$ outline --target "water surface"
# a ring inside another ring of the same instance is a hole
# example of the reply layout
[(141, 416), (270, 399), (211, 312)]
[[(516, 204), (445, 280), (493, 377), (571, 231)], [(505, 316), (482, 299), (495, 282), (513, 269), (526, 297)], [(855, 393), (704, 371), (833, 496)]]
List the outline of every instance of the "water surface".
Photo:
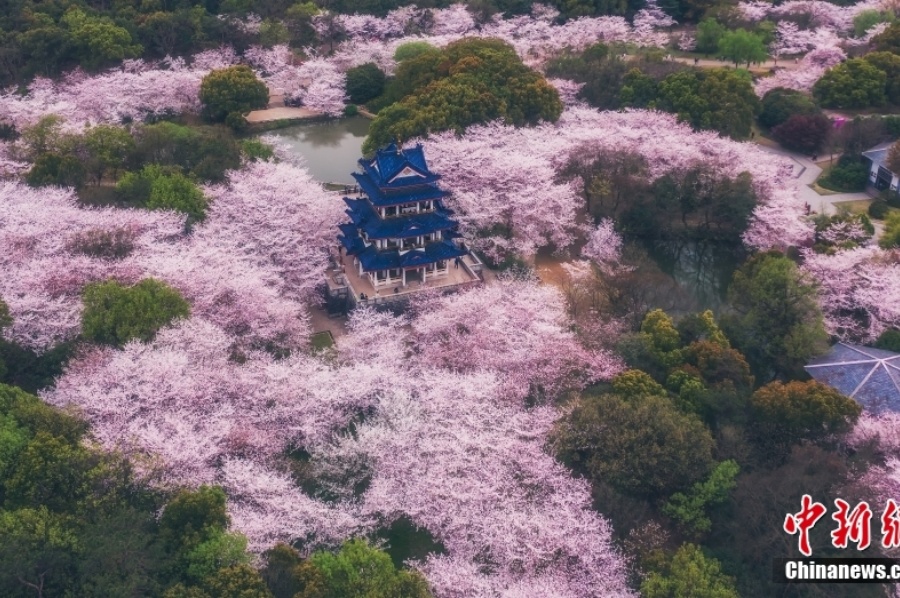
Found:
[(368, 131), (370, 120), (359, 116), (321, 122), (316, 122), (296, 125), (273, 131), (268, 134), (276, 137), (290, 146), (298, 155), (303, 157), (310, 172), (315, 179), (323, 183), (332, 182), (346, 184), (354, 184), (350, 173), (356, 169), (356, 162), (361, 156), (361, 148)]

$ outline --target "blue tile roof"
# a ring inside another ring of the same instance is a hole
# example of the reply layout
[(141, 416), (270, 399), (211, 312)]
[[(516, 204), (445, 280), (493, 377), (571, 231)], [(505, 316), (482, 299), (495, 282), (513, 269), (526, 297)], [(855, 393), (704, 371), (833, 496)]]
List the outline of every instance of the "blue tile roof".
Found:
[(343, 198), (349, 208), (346, 212), (355, 226), (364, 231), (370, 239), (383, 239), (394, 238), (399, 239), (424, 235), (453, 228), (457, 224), (450, 218), (452, 211), (443, 208), (430, 212), (412, 214), (382, 219), (365, 199), (359, 199)]
[(369, 198), (374, 205), (380, 207), (387, 207), (420, 201), (439, 200), (449, 195), (449, 192), (442, 190), (434, 184), (417, 184), (399, 188), (381, 188), (368, 172), (361, 173), (351, 173), (361, 189)]
[(425, 159), (423, 147), (419, 144), (413, 147), (403, 149), (393, 142), (387, 146), (376, 151), (375, 156), (371, 159), (360, 159), (359, 163), (365, 173), (369, 175), (378, 187), (386, 188), (391, 187), (401, 187), (412, 184), (433, 183), (441, 177), (429, 170)]
[(458, 247), (451, 241), (446, 240), (427, 244), (424, 248), (407, 251), (401, 255), (398, 250), (377, 251), (372, 245), (357, 255), (361, 263), (364, 271), (371, 271), (400, 268), (418, 267), (431, 264), (443, 260), (448, 260), (467, 255), (467, 251)]
[(815, 379), (856, 400), (868, 411), (877, 414), (887, 411), (900, 412), (900, 354), (888, 351), (838, 342), (827, 355), (815, 359), (806, 366), (808, 373)]

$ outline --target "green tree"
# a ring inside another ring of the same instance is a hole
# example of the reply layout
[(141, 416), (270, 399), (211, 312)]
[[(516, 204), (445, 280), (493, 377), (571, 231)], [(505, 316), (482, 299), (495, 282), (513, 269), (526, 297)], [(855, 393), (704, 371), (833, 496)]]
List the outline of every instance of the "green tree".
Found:
[(345, 542), (337, 553), (316, 551), (300, 569), (300, 577), (304, 584), (304, 590), (297, 594), (295, 598), (387, 598), (397, 596), (408, 598), (430, 598), (431, 594), (424, 579), (415, 572), (403, 570), (397, 570), (387, 554), (372, 547), (364, 540), (356, 539)]
[(260, 44), (266, 48), (270, 48), (276, 45), (288, 43), (291, 38), (291, 34), (286, 25), (279, 20), (267, 19), (260, 24), (259, 34)]
[(698, 546), (691, 544), (683, 544), (661, 571), (652, 571), (641, 585), (641, 594), (647, 598), (740, 598), (734, 586), (734, 580), (723, 573), (719, 562), (712, 558), (706, 557)]
[(873, 346), (877, 348), (900, 353), (900, 330), (894, 329), (888, 329), (881, 333)]
[(240, 168), (241, 147), (230, 130), (221, 125), (211, 126), (193, 126), (189, 127), (169, 122), (161, 122), (156, 124), (139, 126), (135, 131), (136, 145), (133, 162), (140, 165), (153, 164), (164, 166), (176, 166), (185, 174), (189, 174), (200, 180), (217, 182), (224, 181), (226, 171)]
[(617, 375), (612, 381), (612, 386), (613, 392), (621, 397), (626, 399), (632, 396), (655, 396), (668, 397), (667, 393), (664, 387), (659, 384), (648, 374), (642, 371), (632, 369)]
[(741, 63), (746, 63), (749, 69), (752, 62), (764, 62), (768, 56), (766, 46), (761, 36), (743, 29), (738, 29), (723, 34), (719, 41), (718, 49), (723, 56), (734, 62), (736, 67)]
[(146, 342), (151, 339), (159, 329), (176, 319), (188, 317), (190, 313), (190, 306), (179, 293), (167, 285), (154, 279), (145, 279), (131, 287), (125, 287), (114, 281), (92, 283), (86, 286), (83, 292), (84, 310), (82, 316), (82, 334), (87, 340), (100, 343), (121, 346), (134, 339)]
[(220, 487), (201, 486), (197, 490), (191, 491), (185, 490), (176, 495), (167, 505), (160, 519), (161, 535), (172, 548), (190, 550), (228, 527), (229, 519), (226, 510), (226, 495)]
[(423, 41), (414, 41), (401, 44), (396, 48), (393, 59), (397, 62), (401, 62), (415, 58), (425, 53), (432, 52), (436, 53), (440, 51), (435, 46)]
[(45, 506), (55, 512), (64, 512), (71, 508), (84, 495), (80, 482), (91, 467), (90, 455), (84, 448), (67, 440), (44, 431), (39, 431), (17, 455), (16, 463), (3, 485), (5, 498), (4, 504), (9, 507), (29, 507), (37, 505)]
[(302, 47), (314, 43), (316, 36), (315, 28), (313, 26), (313, 18), (321, 12), (314, 2), (298, 2), (286, 10), (285, 15), (285, 24), (290, 35), (290, 45), (294, 47)]
[(712, 129), (735, 138), (744, 138), (749, 136), (754, 116), (758, 112), (759, 102), (753, 90), (750, 77), (735, 70), (719, 69), (705, 69), (680, 72), (667, 77), (661, 82), (658, 107), (677, 114), (680, 120), (688, 123), (696, 129)]
[(900, 213), (893, 212), (888, 215), (885, 221), (884, 231), (879, 239), (879, 246), (885, 249), (891, 249), (896, 247), (900, 247)]
[(240, 564), (220, 569), (207, 579), (204, 585), (208, 596), (212, 598), (272, 598), (272, 594), (256, 569), (246, 564)]
[(35, 160), (32, 167), (25, 176), (25, 180), (30, 186), (37, 187), (51, 185), (79, 188), (84, 185), (87, 175), (83, 161), (72, 155), (62, 155), (50, 152), (39, 155)]
[(853, 20), (854, 32), (855, 36), (860, 38), (865, 36), (866, 32), (874, 26), (880, 23), (893, 23), (895, 19), (894, 13), (889, 11), (865, 10), (856, 14)]
[(900, 105), (900, 55), (888, 52), (875, 52), (867, 54), (863, 57), (865, 61), (885, 73), (886, 77), (886, 81), (885, 94), (889, 102), (896, 105)]
[(200, 98), (205, 116), (212, 121), (223, 122), (229, 114), (236, 114), (241, 115), (256, 109), (265, 108), (268, 104), (269, 93), (265, 84), (259, 80), (250, 68), (244, 65), (240, 65), (212, 71), (203, 78), (200, 89)]
[(900, 22), (894, 22), (884, 31), (872, 40), (877, 51), (882, 51), (891, 52), (895, 54), (900, 54)]
[(562, 105), (557, 92), (542, 76), (524, 65), (511, 46), (498, 39), (466, 38), (450, 44), (439, 53), (426, 53), (401, 63), (394, 79), (384, 94), (387, 98), (400, 100), (381, 111), (371, 125), (363, 150), (368, 153), (395, 139), (404, 140), (434, 132), (452, 130), (460, 132), (470, 125), (500, 118), (517, 127), (542, 121), (555, 121), (561, 113)]
[(97, 125), (87, 130), (84, 135), (84, 144), (88, 154), (87, 163), (88, 169), (92, 172), (98, 186), (106, 174), (111, 170), (114, 177), (117, 171), (123, 167), (135, 148), (135, 143), (131, 134), (123, 128), (109, 125)]
[(247, 552), (247, 538), (237, 533), (230, 533), (214, 527), (207, 535), (207, 538), (186, 552), (184, 557), (186, 564), (186, 573), (188, 577), (198, 582), (215, 575), (219, 569), (241, 565), (246, 565), (250, 563), (250, 556)]
[(874, 106), (881, 106), (886, 102), (885, 87), (887, 78), (885, 72), (863, 59), (850, 59), (828, 70), (815, 84), (813, 88), (814, 95), (825, 108), (866, 108)]
[(760, 388), (752, 395), (750, 403), (757, 421), (765, 427), (764, 438), (782, 440), (789, 443), (795, 443), (801, 440), (817, 441), (845, 433), (852, 428), (861, 412), (861, 407), (857, 402), (826, 385), (812, 380), (804, 382), (794, 381), (783, 383), (776, 381)]
[(78, 539), (73, 523), (69, 517), (51, 512), (45, 507), (0, 511), (0, 585), (6, 596), (24, 596), (63, 595), (67, 587), (70, 587), (69, 578), (78, 545)]
[(715, 467), (707, 479), (697, 483), (686, 493), (674, 493), (663, 508), (663, 512), (675, 520), (689, 533), (698, 536), (709, 531), (712, 524), (707, 512), (708, 508), (724, 503), (728, 499), (730, 491), (736, 486), (735, 479), (740, 469), (737, 463), (731, 459), (720, 463)]
[(708, 55), (717, 51), (719, 47), (720, 40), (727, 31), (725, 27), (716, 20), (711, 18), (706, 18), (697, 25), (696, 38), (696, 47), (697, 51)]
[(26, 76), (38, 74), (50, 77), (60, 72), (67, 58), (67, 53), (71, 51), (68, 32), (64, 28), (59, 26), (53, 18), (46, 14), (38, 12), (33, 13), (27, 28), (15, 37), (21, 49), (23, 57), (27, 57), (23, 71)]
[(679, 412), (668, 399), (657, 396), (629, 396), (627, 400), (612, 394), (584, 396), (571, 413), (560, 422), (554, 434), (554, 446), (560, 459), (597, 482), (605, 482), (622, 491), (633, 495), (651, 498), (665, 496), (685, 488), (706, 475), (712, 464), (713, 439), (709, 431), (697, 416)]
[(809, 359), (827, 350), (827, 335), (824, 329), (822, 314), (818, 304), (814, 285), (805, 274), (801, 273), (793, 262), (776, 251), (753, 256), (735, 272), (728, 292), (729, 300), (737, 315), (723, 319), (728, 336), (748, 358), (756, 371), (758, 379), (769, 380), (778, 375), (802, 375), (804, 366)]
[(134, 43), (128, 30), (115, 24), (111, 19), (100, 17), (91, 17), (80, 9), (72, 8), (61, 19), (68, 29), (68, 39), (81, 65), (88, 69), (96, 69), (124, 59), (138, 57), (143, 49), (140, 45)]
[(642, 108), (654, 107), (658, 94), (658, 82), (652, 77), (643, 73), (639, 69), (633, 68), (626, 73), (622, 80), (622, 87), (620, 91), (620, 100), (623, 106)]
[(139, 173), (127, 173), (118, 183), (116, 189), (120, 200), (126, 203), (143, 206), (149, 209), (174, 210), (187, 214), (191, 220), (204, 220), (207, 201), (195, 183), (181, 174), (153, 164), (144, 167)]
[(373, 63), (366, 63), (348, 70), (346, 74), (346, 88), (350, 101), (356, 104), (364, 104), (368, 101), (382, 94), (386, 80), (385, 74)]
[(758, 119), (763, 126), (771, 128), (781, 124), (792, 116), (797, 115), (811, 116), (820, 112), (814, 102), (804, 93), (794, 90), (779, 87), (771, 90), (764, 95), (761, 104), (761, 109)]
[(772, 130), (773, 137), (783, 146), (788, 149), (814, 155), (823, 146), (829, 134), (833, 128), (833, 122), (823, 114), (804, 115), (796, 114), (791, 116), (784, 122), (776, 126)]

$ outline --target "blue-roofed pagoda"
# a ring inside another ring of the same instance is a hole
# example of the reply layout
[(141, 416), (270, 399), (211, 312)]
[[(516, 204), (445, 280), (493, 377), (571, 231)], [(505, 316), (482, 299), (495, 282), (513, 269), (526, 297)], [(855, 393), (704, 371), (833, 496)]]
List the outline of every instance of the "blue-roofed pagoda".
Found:
[(451, 217), (453, 212), (445, 207), (442, 200), (449, 194), (437, 185), (441, 177), (428, 168), (421, 143), (405, 149), (393, 143), (375, 152), (374, 158), (358, 160), (360, 171), (352, 173), (361, 191), (359, 198), (344, 197), (350, 222), (339, 226), (341, 233), (338, 238), (348, 255), (352, 256), (360, 277), (367, 277), (374, 288), (404, 287), (412, 281), (424, 282), (447, 275), (452, 262), (469, 253), (457, 244), (457, 224)]

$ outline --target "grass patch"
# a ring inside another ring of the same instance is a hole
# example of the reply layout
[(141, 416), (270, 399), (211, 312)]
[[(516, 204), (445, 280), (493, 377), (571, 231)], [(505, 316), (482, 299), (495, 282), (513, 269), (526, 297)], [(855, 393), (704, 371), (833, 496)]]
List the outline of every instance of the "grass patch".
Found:
[(310, 342), (311, 348), (313, 353), (319, 353), (335, 346), (333, 335), (329, 330), (320, 332), (314, 333), (311, 337)]
[[(873, 200), (870, 199), (866, 200), (855, 200), (839, 202), (835, 202), (833, 205), (836, 210), (846, 210), (852, 214), (867, 214), (868, 208), (871, 204)], [(896, 210), (896, 207), (891, 209)]]

